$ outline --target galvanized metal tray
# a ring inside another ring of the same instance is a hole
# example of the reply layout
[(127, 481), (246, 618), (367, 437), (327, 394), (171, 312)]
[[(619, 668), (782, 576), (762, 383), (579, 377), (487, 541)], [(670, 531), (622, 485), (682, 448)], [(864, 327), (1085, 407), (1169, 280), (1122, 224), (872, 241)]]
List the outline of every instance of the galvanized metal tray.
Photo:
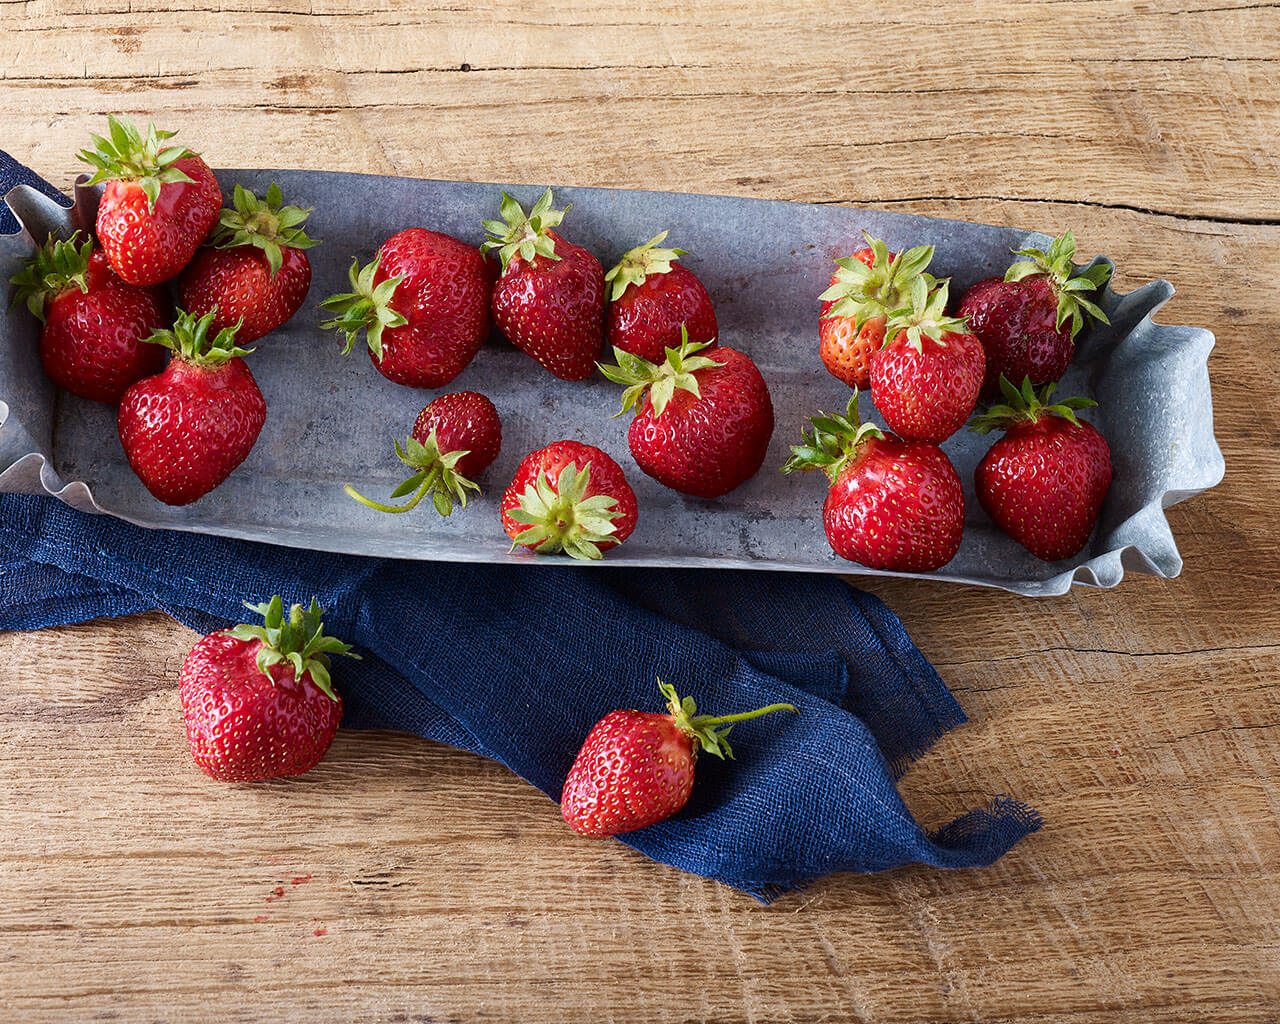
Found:
[[(218, 171), (225, 193), (237, 182), (260, 192), (277, 181), (290, 203), (314, 208), (307, 231), (324, 243), (309, 251), (315, 272), (309, 301), (288, 325), (261, 341), (249, 360), (269, 406), (266, 427), (246, 462), (218, 490), (188, 507), (170, 508), (152, 498), (130, 471), (116, 433), (114, 409), (59, 392), (44, 376), (35, 351), (39, 325), (21, 308), (0, 319), (0, 491), (51, 494), (81, 510), (110, 514), (146, 527), (198, 531), (312, 549), (416, 559), (527, 564), (549, 559), (511, 546), (499, 523), (498, 503), (516, 465), (527, 452), (559, 438), (576, 438), (606, 449), (623, 466), (640, 502), (639, 525), (630, 539), (605, 557), (608, 565), (722, 567), (886, 575), (837, 558), (828, 548), (820, 517), (826, 482), (818, 473), (784, 477), (778, 470), (811, 413), (844, 407), (849, 390), (825, 372), (817, 354), (817, 295), (827, 284), (833, 258), (858, 247), (864, 229), (895, 247), (935, 244), (934, 272), (951, 277), (954, 296), (978, 279), (1004, 272), (1012, 249), (1049, 242), (1040, 233), (890, 212), (715, 196), (583, 188), (556, 188), (557, 204), (572, 203), (563, 233), (593, 251), (607, 268), (627, 249), (666, 228), (714, 299), (723, 341), (752, 355), (771, 388), (777, 425), (764, 469), (748, 483), (716, 502), (687, 498), (642, 475), (627, 453), (627, 418), (613, 419), (620, 389), (598, 376), (584, 383), (559, 382), (524, 355), (496, 337), (446, 390), (478, 389), (495, 401), (505, 425), (502, 453), (482, 479), (486, 492), (443, 521), (425, 505), (410, 515), (389, 516), (361, 507), (342, 493), (346, 482), (375, 497), (385, 496), (402, 477), (392, 447), (433, 393), (404, 388), (383, 378), (364, 353), (342, 358), (337, 337), (319, 330), (318, 300), (345, 287), (351, 258), (368, 260), (384, 238), (410, 225), (440, 230), (478, 245), (481, 219), (494, 216), (501, 188), (529, 205), (544, 188), (289, 170)], [(1101, 404), (1087, 415), (1110, 440), (1115, 477), (1093, 538), (1075, 559), (1047, 565), (1029, 554), (991, 525), (972, 494), (972, 470), (992, 439), (961, 432), (944, 445), (967, 485), (965, 540), (956, 559), (927, 578), (998, 587), (1026, 595), (1062, 594), (1075, 582), (1112, 587), (1130, 570), (1174, 577), (1182, 564), (1163, 509), (1220, 482), (1225, 467), (1213, 434), (1207, 358), (1215, 339), (1207, 329), (1154, 324), (1150, 317), (1174, 292), (1162, 279), (1123, 295), (1108, 291), (1100, 301), (1113, 323), (1084, 332), (1059, 394), (1087, 394)], [(8, 280), (39, 238), (93, 225), (99, 191), (77, 186), (75, 207), (67, 211), (25, 185), (5, 197), (25, 230), (0, 238), (0, 280)]]

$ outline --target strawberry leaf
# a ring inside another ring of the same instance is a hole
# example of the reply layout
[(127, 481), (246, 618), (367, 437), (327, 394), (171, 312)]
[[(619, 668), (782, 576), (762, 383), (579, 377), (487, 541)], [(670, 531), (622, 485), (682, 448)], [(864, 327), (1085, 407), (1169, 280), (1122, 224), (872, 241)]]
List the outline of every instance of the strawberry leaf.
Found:
[(257, 668), (274, 683), (270, 669), (287, 661), (292, 667), (296, 678), (301, 679), (306, 675), (332, 700), (338, 699), (331, 682), (330, 655), (341, 655), (359, 659), (349, 644), (323, 634), (323, 612), (313, 596), (308, 609), (299, 604), (292, 604), (286, 620), (281, 596), (275, 595), (267, 602), (255, 605), (245, 602), (245, 606), (263, 617), (263, 625), (240, 624), (224, 631), (228, 635), (243, 641), (257, 640), (262, 642), (256, 657)]

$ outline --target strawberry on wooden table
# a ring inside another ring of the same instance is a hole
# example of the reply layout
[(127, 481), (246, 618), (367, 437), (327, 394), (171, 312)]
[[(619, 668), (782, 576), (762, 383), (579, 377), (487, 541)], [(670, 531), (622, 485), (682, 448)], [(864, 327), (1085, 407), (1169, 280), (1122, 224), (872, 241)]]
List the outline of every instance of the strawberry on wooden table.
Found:
[(552, 194), (549, 188), (526, 215), (522, 205), (504, 192), (500, 206), (501, 219), (483, 222), (489, 237), (481, 248), (498, 252), (502, 269), (492, 293), (493, 319), (505, 336), (559, 379), (578, 382), (592, 375), (604, 344), (605, 285), (603, 269), (593, 254), (561, 237), (552, 228), (558, 226), (567, 210), (552, 210)]
[(170, 505), (190, 504), (220, 485), (250, 452), (265, 422), (266, 405), (252, 373), (241, 357), (252, 351), (236, 347), (235, 328), (226, 328), (210, 336), (213, 312), (198, 319), (180, 309), (172, 330), (158, 330), (146, 341), (173, 351), (173, 357), (162, 372), (134, 383), (124, 394), (118, 412), (118, 432), (129, 464), (154, 497)]
[(934, 254), (934, 246), (918, 246), (900, 253), (891, 252), (883, 241), (863, 232), (868, 246), (838, 260), (829, 286), (821, 295), (819, 354), (827, 370), (838, 379), (858, 390), (869, 390), (872, 356), (884, 345), (887, 319), (890, 313), (910, 304), (913, 282), (923, 275)]
[(692, 791), (697, 757), (700, 750), (724, 759), (734, 756), (726, 737), (733, 724), (783, 710), (799, 713), (792, 703), (776, 703), (751, 711), (720, 716), (698, 715), (693, 697), (680, 698), (672, 686), (658, 680), (659, 689), (668, 702), (668, 714), (615, 709), (606, 715), (591, 729), (569, 772), (562, 791), (561, 804), (563, 819), (578, 833), (590, 836), (610, 836), (643, 828), (670, 817), (686, 805)]
[(404, 447), (395, 442), (397, 456), (415, 472), (392, 491), (392, 499), (412, 493), (410, 500), (402, 505), (394, 506), (372, 501), (347, 484), (344, 489), (348, 496), (374, 510), (390, 513), (402, 513), (410, 510), (429, 494), (437, 512), (446, 517), (450, 515), (455, 501), (465, 508), (469, 490), (480, 491), (479, 485), (470, 478), (482, 473), (499, 455), (501, 443), (501, 421), (493, 402), (479, 392), (465, 391), (440, 396), (427, 405), (419, 414)]
[(239, 185), (234, 186), (233, 209), (223, 209), (208, 243), (200, 247), (178, 280), (179, 304), (197, 317), (215, 311), (211, 329), (215, 331), (240, 323), (238, 338), (243, 344), (254, 341), (284, 324), (297, 312), (308, 293), (312, 274), (309, 259), (304, 250), (317, 244), (301, 227), (311, 210), (284, 205), (280, 188), (273, 182), (263, 199)]
[(726, 346), (713, 347), (692, 341), (682, 326), (679, 347), (668, 348), (660, 365), (615, 347), (616, 364), (599, 367), (609, 380), (625, 385), (621, 410), (637, 409), (629, 429), (629, 446), (634, 459), (643, 471), (666, 486), (691, 495), (712, 499), (729, 492), (754, 475), (763, 463), (774, 426), (774, 412), (768, 388), (753, 360), (744, 354)]
[(607, 342), (610, 347), (631, 353), (651, 362), (661, 362), (666, 349), (679, 347), (683, 334), (692, 342), (714, 344), (718, 331), (713, 305), (706, 288), (695, 274), (677, 261), (687, 251), (680, 249), (658, 248), (669, 232), (663, 231), (647, 242), (628, 251), (604, 276), (610, 288), (607, 329)]
[(872, 568), (906, 572), (932, 571), (948, 563), (959, 550), (964, 528), (964, 495), (959, 475), (943, 450), (932, 443), (906, 441), (869, 423), (859, 423), (856, 390), (844, 414), (813, 416), (813, 435), (805, 434), (801, 445), (794, 446), (783, 472), (823, 470), (830, 483), (823, 510), (824, 530), (836, 555)]
[(986, 354), (986, 370), (982, 394), (988, 401), (1000, 393), (999, 379), (1002, 374), (1014, 382), (1029, 377), (1033, 386), (1059, 381), (1074, 355), (1074, 340), (1089, 318), (1109, 324), (1109, 319), (1094, 300), (1111, 278), (1111, 267), (1103, 263), (1078, 271), (1074, 264), (1075, 238), (1069, 230), (1053, 240), (1046, 252), (1032, 247), (1014, 251), (1025, 259), (1011, 265), (1003, 278), (987, 278), (975, 284), (963, 296), (957, 314), (968, 319), (970, 331), (980, 339)]
[(372, 362), (384, 376), (397, 383), (416, 388), (439, 388), (450, 382), (468, 366), (489, 336), (492, 273), (480, 251), (451, 236), (420, 228), (409, 228), (390, 237), (381, 245), (374, 260), (363, 268), (354, 260), (349, 273), (351, 291), (324, 299), (319, 305), (337, 315), (321, 324), (321, 328), (339, 330), (345, 337), (344, 355), (350, 352), (363, 330)]
[(1109, 448), (1104, 436), (1091, 424), (1076, 417), (1076, 410), (1096, 406), (1096, 402), (1082, 397), (1051, 401), (1054, 383), (1037, 392), (1027, 377), (1019, 390), (1002, 376), (999, 383), (1006, 402), (989, 408), (975, 419), (971, 429), (979, 434), (1002, 428), (1005, 435), (990, 448), (975, 470), (976, 491), (981, 506), (1003, 531), (1042, 560), (1055, 561), (1077, 555), (1089, 540), (1113, 476)]
[(180, 676), (180, 695), (187, 737), (193, 758), (202, 771), (220, 781), (241, 782), (298, 775), (314, 767), (328, 750), (342, 716), (342, 701), (331, 684), (330, 655), (358, 657), (345, 642), (323, 634), (322, 610), (313, 596), (308, 609), (294, 603), (286, 619), (281, 598), (276, 595), (267, 603), (245, 606), (263, 617), (263, 625), (242, 624), (201, 638), (185, 659)]
[(501, 501), (502, 525), (514, 544), (547, 554), (562, 552), (578, 559), (599, 559), (606, 550), (624, 541), (635, 529), (638, 502), (619, 465), (601, 449), (573, 440), (561, 440), (529, 454), (521, 461)]
[(105, 255), (89, 238), (80, 243), (78, 231), (65, 242), (51, 236), (10, 280), (15, 288), (13, 305), (23, 304), (42, 322), (38, 351), (46, 374), (60, 387), (85, 399), (116, 404), (130, 384), (161, 369), (164, 359), (163, 350), (144, 341), (167, 321), (171, 306), (163, 290), (155, 287), (142, 288), (125, 283), (112, 271)]
[(931, 291), (923, 276), (913, 283), (910, 307), (891, 312), (886, 326), (887, 342), (873, 357), (871, 367), (871, 391), (873, 400), (889, 427), (905, 440), (941, 443), (965, 425), (974, 410), (983, 379), (984, 359), (982, 344), (969, 332), (963, 320), (944, 315), (949, 285), (944, 281)]
[(77, 156), (95, 169), (87, 184), (105, 183), (96, 218), (96, 236), (117, 275), (134, 285), (151, 285), (173, 278), (186, 266), (217, 220), (223, 197), (213, 172), (199, 156), (182, 146), (161, 146), (177, 132), (160, 130), (150, 123), (145, 138), (127, 117), (108, 116), (109, 137), (91, 136), (95, 148), (81, 151)]

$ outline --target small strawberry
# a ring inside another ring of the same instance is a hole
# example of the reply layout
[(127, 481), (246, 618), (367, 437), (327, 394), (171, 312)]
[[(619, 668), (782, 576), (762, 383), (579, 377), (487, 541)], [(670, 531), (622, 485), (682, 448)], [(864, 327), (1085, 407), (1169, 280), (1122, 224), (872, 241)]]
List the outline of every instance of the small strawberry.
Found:
[(717, 336), (717, 323), (709, 294), (700, 279), (677, 261), (686, 250), (657, 248), (669, 232), (664, 231), (642, 245), (628, 251), (604, 276), (611, 289), (608, 311), (607, 340), (610, 347), (631, 353), (651, 362), (661, 362), (665, 349), (679, 347), (683, 329), (691, 342), (713, 344)]
[(699, 749), (722, 759), (734, 757), (726, 737), (733, 724), (783, 710), (799, 713), (794, 704), (777, 703), (752, 711), (722, 716), (698, 715), (693, 697), (679, 698), (673, 686), (658, 680), (659, 689), (668, 702), (668, 714), (623, 710), (610, 711), (591, 729), (567, 776), (560, 799), (563, 818), (578, 833), (590, 836), (610, 836), (643, 828), (670, 817), (685, 806), (692, 790)]
[(604, 270), (595, 256), (552, 231), (568, 210), (552, 210), (552, 192), (548, 189), (527, 215), (517, 201), (503, 192), (499, 215), (504, 219), (483, 222), (490, 237), (482, 246), (485, 252), (497, 249), (502, 269), (491, 296), (494, 321), (507, 338), (561, 380), (578, 381), (591, 376), (604, 347)]
[(436, 388), (446, 385), (465, 369), (482, 347), (490, 332), (491, 272), (479, 250), (449, 235), (412, 227), (390, 237), (381, 246), (373, 262), (362, 268), (354, 260), (349, 275), (352, 291), (327, 298), (319, 305), (338, 316), (322, 323), (321, 328), (337, 330), (345, 335), (344, 355), (351, 351), (361, 331), (365, 331), (371, 360), (386, 378), (409, 387)]
[(501, 502), (503, 528), (516, 544), (543, 553), (563, 552), (578, 559), (600, 559), (603, 552), (623, 542), (634, 530), (637, 516), (637, 500), (620, 467), (609, 455), (594, 446), (571, 440), (560, 440), (529, 454), (521, 461)]
[(220, 485), (249, 454), (265, 422), (266, 405), (252, 373), (241, 357), (251, 352), (235, 346), (235, 328), (226, 328), (210, 338), (209, 329), (215, 314), (210, 312), (198, 320), (180, 309), (172, 330), (158, 330), (146, 340), (174, 351), (173, 357), (163, 372), (136, 382), (123, 395), (118, 414), (119, 435), (129, 463), (152, 495), (169, 505), (187, 505)]
[(1055, 561), (1079, 554), (1089, 539), (1113, 476), (1109, 448), (1104, 436), (1089, 423), (1076, 418), (1075, 410), (1096, 406), (1091, 399), (1070, 398), (1049, 404), (1056, 385), (1050, 382), (1038, 394), (1026, 377), (1020, 391), (1002, 376), (1000, 384), (1006, 403), (991, 407), (974, 420), (971, 430), (983, 434), (998, 428), (1005, 432), (980, 461), (975, 472), (976, 491), (981, 506), (1003, 531), (1042, 560)]
[(803, 435), (803, 443), (792, 448), (793, 454), (782, 470), (788, 472), (822, 469), (831, 483), (824, 505), (824, 526), (830, 545), (838, 556), (872, 568), (908, 572), (932, 571), (951, 561), (960, 547), (964, 523), (964, 498), (960, 477), (942, 449), (930, 443), (907, 442), (868, 423), (859, 423), (856, 390), (843, 415), (820, 415), (811, 419), (813, 435)]
[(78, 158), (96, 169), (87, 184), (107, 183), (97, 206), (96, 235), (115, 272), (128, 283), (144, 286), (172, 279), (185, 267), (218, 218), (222, 197), (218, 182), (207, 164), (196, 154), (181, 146), (160, 146), (177, 132), (158, 130), (150, 123), (145, 139), (129, 118), (108, 116), (109, 138), (91, 136), (95, 148), (79, 152)]
[(396, 451), (401, 461), (416, 472), (392, 491), (392, 499), (413, 492), (412, 498), (403, 505), (393, 506), (371, 501), (347, 484), (344, 489), (349, 496), (368, 507), (382, 512), (397, 513), (410, 511), (429, 493), (439, 515), (450, 516), (455, 499), (465, 508), (468, 498), (467, 489), (479, 491), (479, 486), (470, 479), (484, 471), (498, 456), (501, 444), (501, 423), (496, 408), (486, 396), (470, 390), (439, 396), (418, 414), (411, 434), (403, 447), (396, 441)]
[(864, 233), (868, 246), (847, 257), (835, 261), (837, 269), (832, 275), (829, 287), (820, 296), (820, 357), (830, 373), (851, 387), (861, 390), (869, 390), (872, 355), (884, 345), (886, 320), (889, 313), (910, 303), (912, 282), (923, 275), (934, 254), (934, 246), (919, 246), (898, 254), (891, 252), (883, 241)]
[(1046, 253), (1033, 247), (1014, 251), (1025, 259), (1010, 266), (1003, 278), (988, 278), (972, 286), (962, 298), (957, 314), (968, 319), (970, 329), (982, 343), (986, 353), (986, 371), (982, 394), (988, 401), (1000, 393), (999, 379), (1002, 374), (1014, 382), (1029, 377), (1033, 386), (1060, 380), (1074, 353), (1074, 339), (1090, 317), (1106, 324), (1110, 321), (1094, 300), (1110, 279), (1112, 269), (1103, 263), (1078, 271), (1073, 263), (1075, 244), (1073, 232), (1069, 231), (1053, 240)]
[(744, 354), (727, 347), (708, 348), (706, 343), (693, 343), (682, 326), (679, 348), (667, 348), (664, 362), (657, 364), (615, 347), (616, 364), (599, 367), (608, 379), (625, 386), (621, 411), (637, 408), (629, 429), (629, 446), (634, 459), (644, 472), (666, 486), (693, 496), (712, 498), (728, 493), (754, 475), (763, 463), (774, 426), (774, 412), (768, 388), (754, 362)]
[(888, 342), (872, 359), (871, 386), (873, 400), (889, 427), (905, 440), (940, 443), (964, 426), (973, 411), (983, 379), (984, 357), (981, 342), (967, 331), (964, 321), (944, 315), (948, 286), (944, 281), (930, 293), (924, 278), (916, 278), (910, 307), (890, 314), (887, 326)]
[(234, 191), (234, 208), (221, 210), (218, 223), (206, 245), (200, 247), (178, 280), (179, 304), (197, 317), (217, 310), (210, 330), (217, 331), (241, 322), (237, 337), (243, 344), (254, 341), (284, 324), (297, 312), (308, 293), (312, 274), (309, 259), (304, 250), (318, 244), (300, 227), (311, 211), (284, 205), (280, 189), (273, 182), (264, 199), (236, 184)]
[(197, 642), (185, 660), (180, 675), (180, 696), (189, 746), (198, 768), (219, 781), (240, 782), (299, 775), (314, 767), (328, 750), (342, 716), (342, 701), (330, 682), (330, 654), (359, 658), (346, 643), (323, 634), (322, 611), (313, 596), (309, 609), (293, 604), (286, 621), (280, 596), (274, 596), (269, 603), (245, 606), (264, 617), (263, 626), (244, 624), (208, 635)]
[(104, 253), (89, 239), (78, 245), (79, 231), (66, 242), (51, 237), (10, 281), (16, 287), (12, 305), (23, 303), (42, 323), (38, 352), (47, 375), (60, 387), (85, 399), (116, 404), (130, 384), (162, 369), (164, 352), (144, 341), (167, 321), (170, 308), (167, 296), (160, 288), (140, 288), (123, 282), (111, 269)]

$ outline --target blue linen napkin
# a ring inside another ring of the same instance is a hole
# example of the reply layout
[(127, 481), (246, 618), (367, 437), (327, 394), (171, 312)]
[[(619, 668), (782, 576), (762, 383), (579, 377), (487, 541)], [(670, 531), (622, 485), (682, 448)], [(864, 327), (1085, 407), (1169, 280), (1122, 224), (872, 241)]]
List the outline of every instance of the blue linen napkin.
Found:
[[(335, 682), (345, 698), (344, 727), (401, 729), (496, 759), (556, 800), (578, 747), (593, 723), (614, 707), (661, 710), (657, 676), (697, 699), (701, 711), (720, 715), (785, 700), (800, 708), (734, 726), (734, 761), (700, 758), (693, 798), (677, 817), (618, 838), (649, 857), (769, 900), (832, 871), (878, 871), (913, 862), (953, 868), (987, 866), (1042, 823), (1036, 811), (1005, 796), (930, 833), (915, 820), (897, 792), (896, 780), (915, 758), (966, 718), (896, 617), (877, 599), (828, 576), (720, 570), (630, 570), (562, 564), (550, 558), (529, 567), (410, 562), (311, 552), (188, 533), (143, 529), (109, 517), (84, 515), (51, 498), (0, 494), (0, 629), (32, 629), (159, 608), (201, 633), (244, 618), (242, 603), (280, 593), (287, 603), (317, 597), (326, 611), (326, 631), (358, 645), (365, 659), (335, 664)], [(25, 170), (0, 153), (0, 194)], [(0, 232), (9, 212), (0, 203)]]

